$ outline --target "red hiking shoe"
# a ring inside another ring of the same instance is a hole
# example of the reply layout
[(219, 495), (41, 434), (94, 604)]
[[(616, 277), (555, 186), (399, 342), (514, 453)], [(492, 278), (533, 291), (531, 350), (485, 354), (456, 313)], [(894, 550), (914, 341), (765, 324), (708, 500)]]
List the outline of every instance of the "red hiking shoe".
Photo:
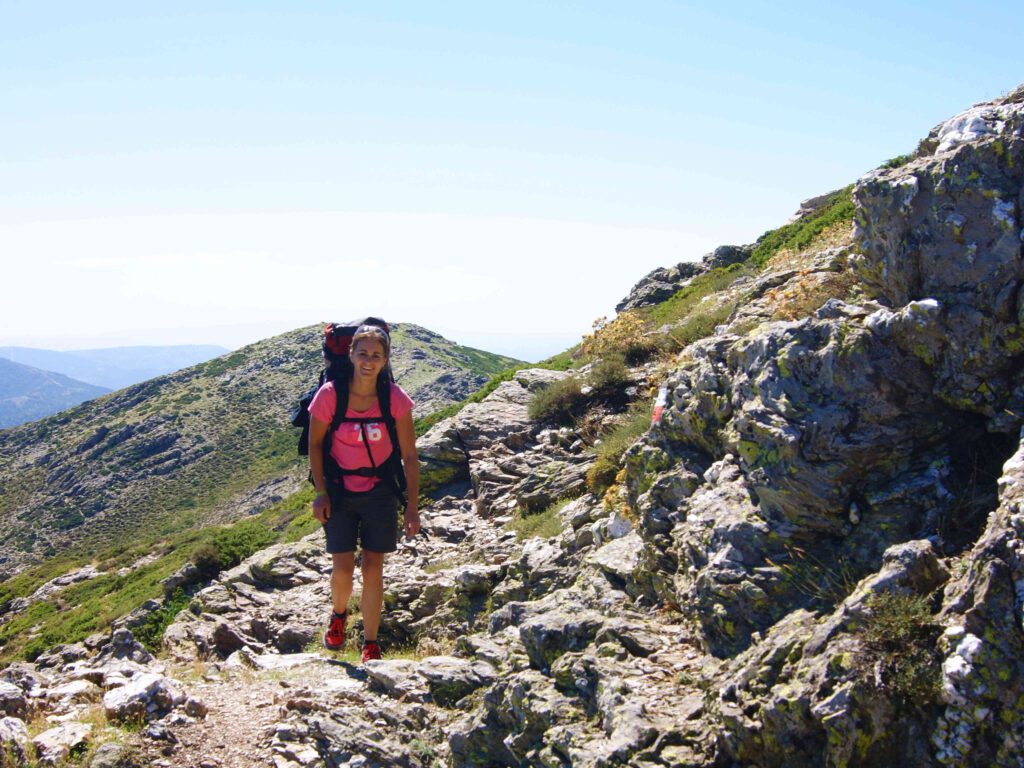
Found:
[(364, 663), (368, 661), (382, 659), (382, 653), (380, 647), (376, 641), (365, 641), (362, 650), (362, 662)]
[(344, 646), (345, 627), (347, 616), (347, 612), (343, 614), (338, 614), (332, 611), (328, 627), (323, 637), (323, 644), (326, 649), (333, 651), (339, 650)]

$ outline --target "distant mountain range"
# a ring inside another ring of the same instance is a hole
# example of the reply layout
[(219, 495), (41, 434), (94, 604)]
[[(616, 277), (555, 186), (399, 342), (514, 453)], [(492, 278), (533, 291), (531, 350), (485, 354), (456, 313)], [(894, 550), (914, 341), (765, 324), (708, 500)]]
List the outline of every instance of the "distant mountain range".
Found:
[(59, 373), (44, 370), (8, 360), (0, 357), (0, 429), (14, 426), (42, 418), (107, 393), (109, 389), (82, 382)]
[(211, 345), (177, 345), (173, 346), (135, 346), (82, 350), (60, 351), (13, 346), (0, 347), (0, 358), (42, 370), (55, 372), (79, 381), (110, 390), (115, 390), (207, 361), (228, 352), (227, 348)]

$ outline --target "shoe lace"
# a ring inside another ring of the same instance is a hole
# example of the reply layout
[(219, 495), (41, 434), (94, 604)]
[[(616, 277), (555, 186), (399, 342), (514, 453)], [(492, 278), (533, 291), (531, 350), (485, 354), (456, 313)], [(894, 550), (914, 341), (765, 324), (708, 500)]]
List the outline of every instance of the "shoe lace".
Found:
[(344, 635), (345, 621), (345, 616), (334, 616), (331, 619), (328, 627), (327, 634), (333, 637), (339, 637)]

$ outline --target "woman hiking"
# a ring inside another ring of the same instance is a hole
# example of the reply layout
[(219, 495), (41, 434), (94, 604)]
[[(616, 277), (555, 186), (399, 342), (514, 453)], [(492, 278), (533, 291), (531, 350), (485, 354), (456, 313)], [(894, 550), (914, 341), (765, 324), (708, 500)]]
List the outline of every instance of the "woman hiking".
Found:
[[(385, 555), (397, 549), (397, 508), (404, 503), (403, 527), (406, 537), (415, 537), (421, 526), (417, 507), (419, 471), (412, 414), (413, 401), (392, 379), (389, 363), (390, 339), (385, 325), (361, 324), (352, 336), (348, 356), (332, 367), (337, 373), (320, 387), (310, 404), (309, 458), (316, 494), (312, 513), (325, 529), (327, 551), (332, 557), (331, 590), (333, 609), (322, 643), (329, 650), (339, 650), (344, 644), (348, 602), (352, 592), (356, 546), (361, 545), (362, 592), (360, 606), (363, 622), (362, 662), (382, 658), (377, 638), (383, 606), (383, 568)], [(338, 407), (346, 410), (336, 416)], [(346, 401), (339, 403), (339, 392)]]

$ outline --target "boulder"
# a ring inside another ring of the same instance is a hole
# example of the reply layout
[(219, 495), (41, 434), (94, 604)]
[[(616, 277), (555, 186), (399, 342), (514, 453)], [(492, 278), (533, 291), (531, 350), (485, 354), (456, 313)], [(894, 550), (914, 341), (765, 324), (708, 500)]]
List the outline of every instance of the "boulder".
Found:
[(497, 677), (497, 671), (484, 661), (468, 661), (451, 657), (435, 656), (422, 659), (416, 670), (419, 675), (426, 679), (433, 700), (443, 706), (451, 706), (470, 693), (479, 688), (491, 684)]
[(49, 729), (32, 739), (32, 743), (36, 750), (39, 761), (45, 765), (61, 765), (72, 751), (86, 744), (93, 728), (91, 724), (74, 722), (67, 722)]
[(18, 686), (6, 681), (0, 681), (0, 716), (6, 716), (25, 719), (27, 711), (27, 700), (24, 691)]
[(27, 752), (30, 741), (27, 726), (23, 720), (17, 717), (5, 716), (0, 718), (0, 751), (7, 753), (16, 759), (27, 762)]
[(117, 722), (137, 722), (141, 720), (156, 719), (165, 715), (173, 708), (185, 703), (185, 696), (174, 682), (158, 674), (143, 672), (122, 686), (108, 691), (103, 698), (103, 705), (108, 717)]

